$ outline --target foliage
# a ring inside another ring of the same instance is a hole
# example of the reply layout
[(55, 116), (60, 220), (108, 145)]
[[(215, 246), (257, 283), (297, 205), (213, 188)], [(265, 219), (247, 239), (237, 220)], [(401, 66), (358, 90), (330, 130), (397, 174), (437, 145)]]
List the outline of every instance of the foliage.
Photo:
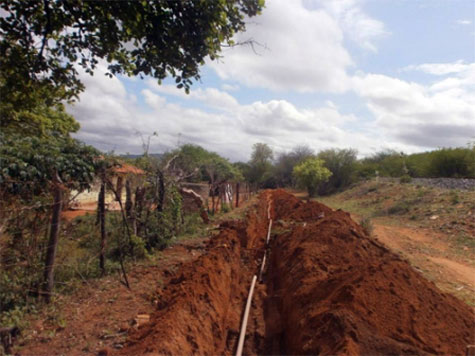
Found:
[(249, 163), (249, 169), (247, 179), (250, 183), (255, 184), (258, 186), (263, 186), (265, 181), (269, 179), (271, 175), (272, 166), (273, 152), (271, 148), (267, 144), (263, 143), (256, 143), (253, 145), (253, 149)]
[(431, 152), (429, 156), (430, 163), (427, 174), (434, 177), (475, 177), (475, 145), (472, 149), (456, 148), (446, 148)]
[(401, 215), (406, 213), (410, 211), (410, 204), (406, 201), (402, 201), (404, 200), (396, 202), (394, 205), (393, 205), (388, 208), (387, 210), (387, 214), (390, 215), (395, 215), (399, 214)]
[(180, 195), (176, 186), (171, 185), (168, 189), (163, 211), (157, 212), (156, 210), (154, 214), (146, 213), (145, 230), (142, 237), (145, 243), (145, 247), (148, 251), (152, 251), (154, 248), (163, 249), (174, 239), (181, 233), (181, 229), (183, 226), (182, 196)]
[(367, 236), (371, 236), (373, 235), (374, 227), (372, 222), (370, 218), (364, 218), (360, 220), (360, 224)]
[(245, 29), (245, 16), (256, 16), (263, 7), (263, 0), (203, 1), (85, 1), (72, 0), (54, 1), (48, 0), (40, 1), (6, 0), (1, 3), (0, 8), (4, 14), (0, 19), (0, 90), (3, 96), (9, 98), (10, 110), (17, 111), (21, 108), (28, 110), (42, 102), (49, 106), (62, 100), (74, 98), (84, 88), (78, 77), (78, 65), (84, 68), (92, 75), (100, 59), (107, 61), (109, 75), (121, 74), (145, 76), (150, 75), (160, 81), (168, 76), (175, 78), (178, 87), (188, 91), (193, 79), (199, 79), (199, 65), (203, 64), (206, 57), (213, 59), (218, 57), (222, 47), (234, 45), (232, 38), (235, 33)]
[(296, 146), (292, 151), (279, 154), (274, 165), (273, 174), (276, 180), (277, 186), (283, 187), (288, 186), (294, 186), (295, 184), (294, 178), (292, 172), (293, 172), (293, 168), (307, 158), (314, 157), (315, 155), (313, 150), (307, 146)]
[(475, 147), (463, 148), (443, 148), (438, 150), (408, 155), (394, 151), (383, 151), (357, 162), (356, 169), (357, 176), (364, 178), (373, 177), (377, 175), (381, 176), (400, 177), (407, 175), (414, 177), (475, 177)]
[(178, 180), (197, 181), (207, 181), (214, 186), (226, 181), (240, 181), (244, 179), (239, 169), (238, 169), (226, 159), (214, 152), (208, 151), (200, 146), (191, 144), (186, 144), (177, 149), (167, 153), (162, 157), (162, 166), (168, 166), (167, 171), (169, 175), (174, 177)]
[(8, 100), (2, 100), (0, 103), (0, 113), (2, 113), (2, 120), (0, 120), (0, 127), (5, 135), (10, 134), (19, 134), (23, 135), (45, 137), (52, 133), (67, 135), (72, 132), (76, 132), (79, 128), (79, 123), (77, 123), (73, 117), (65, 112), (64, 105), (60, 104), (51, 107), (41, 104), (29, 110), (11, 111), (8, 118), (4, 115), (8, 110), (7, 108), (9, 104)]
[(205, 179), (209, 181), (212, 185), (219, 184), (228, 181), (239, 181), (244, 180), (239, 170), (234, 167), (228, 160), (222, 157), (215, 153), (209, 153), (202, 163), (202, 167), (204, 171), (203, 175)]
[(354, 172), (355, 174), (355, 166), (357, 159), (357, 151), (353, 149), (328, 149), (320, 152), (317, 156), (320, 159), (324, 161), (325, 167), (329, 169), (332, 174), (328, 181), (321, 184), (319, 188), (319, 194), (330, 194), (334, 192), (345, 188), (351, 184), (355, 179)]
[(4, 193), (11, 195), (20, 195), (25, 198), (40, 194), (45, 191), (49, 190), (49, 186), (53, 180), (59, 179), (64, 186), (70, 189), (83, 190), (87, 188), (92, 181), (95, 168), (94, 163), (98, 153), (94, 148), (83, 144), (74, 139), (55, 134), (45, 138), (16, 135), (7, 136), (0, 133), (0, 186)]
[(402, 183), (410, 183), (412, 181), (412, 177), (406, 174), (406, 175), (401, 176), (399, 180), (401, 184)]
[(375, 153), (373, 156), (363, 159), (358, 167), (359, 175), (365, 178), (375, 176), (382, 176), (399, 177), (405, 173), (404, 169), (405, 165), (404, 156), (403, 154), (393, 150), (386, 150), (379, 152)]
[(316, 158), (309, 158), (301, 163), (294, 167), (293, 172), (299, 187), (307, 189), (309, 197), (313, 197), (317, 191), (318, 185), (323, 182), (327, 181), (331, 177), (332, 173), (324, 166), (324, 161), (320, 159)]
[(236, 162), (232, 164), (234, 168), (238, 173), (241, 178), (241, 180), (245, 180), (245, 181), (249, 182), (250, 170), (251, 168), (249, 163), (243, 162)]

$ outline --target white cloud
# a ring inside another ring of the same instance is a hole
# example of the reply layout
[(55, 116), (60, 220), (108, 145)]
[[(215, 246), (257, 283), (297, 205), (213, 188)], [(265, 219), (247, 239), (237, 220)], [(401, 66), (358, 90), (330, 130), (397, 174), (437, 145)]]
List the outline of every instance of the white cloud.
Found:
[(445, 75), (455, 73), (461, 73), (470, 71), (474, 71), (475, 67), (475, 63), (466, 63), (461, 60), (450, 63), (427, 63), (419, 65), (413, 65), (403, 68), (403, 71), (420, 71), (424, 72), (428, 74), (437, 75)]
[[(104, 76), (105, 69), (100, 67), (94, 78), (81, 73), (81, 77), (87, 89), (81, 96), (81, 101), (68, 109), (83, 125), (77, 137), (105, 151), (141, 153), (142, 141), (137, 131), (146, 137), (157, 130), (159, 136), (151, 141), (150, 152), (159, 152), (176, 147), (178, 140), (182, 143), (195, 143), (235, 160), (248, 160), (253, 142), (265, 142), (278, 152), (288, 150), (295, 146), (305, 144), (316, 150), (332, 147), (345, 148), (357, 148), (361, 154), (369, 154), (386, 147), (411, 152), (442, 146), (464, 146), (475, 134), (475, 98), (474, 94), (475, 72), (470, 64), (467, 70), (460, 71), (451, 69), (452, 76), (445, 77), (431, 85), (422, 85), (382, 75), (361, 73), (352, 78), (352, 88), (365, 102), (374, 119), (364, 121), (352, 114), (343, 114), (333, 101), (327, 100), (323, 106), (315, 108), (300, 108), (286, 100), (256, 101), (248, 105), (241, 104), (230, 94), (215, 88), (195, 89), (188, 95), (172, 86), (157, 86), (154, 81), (146, 82), (148, 87), (133, 95), (128, 92), (120, 80), (116, 78), (110, 79)], [(432, 72), (438, 73), (450, 71), (437, 69)]]
[(456, 23), (459, 25), (471, 25), (472, 23), (472, 21), (467, 19), (459, 19), (461, 20), (457, 20)]
[(377, 52), (377, 48), (375, 42), (389, 33), (385, 28), (384, 23), (371, 17), (364, 12), (361, 6), (362, 0), (317, 0), (337, 21), (346, 36), (358, 45), (365, 49), (373, 52)]
[(146, 81), (148, 87), (160, 93), (168, 95), (176, 96), (180, 98), (189, 100), (189, 99), (202, 101), (204, 103), (213, 108), (220, 109), (226, 111), (233, 110), (238, 104), (235, 98), (226, 92), (213, 88), (209, 88), (203, 89), (199, 88), (191, 91), (188, 95), (182, 89), (178, 89), (176, 86), (170, 85), (158, 85), (155, 80), (150, 79)]
[(223, 89), (225, 91), (235, 91), (239, 89), (239, 85), (233, 85), (225, 83), (221, 85), (221, 89)]
[(230, 79), (251, 87), (258, 87), (281, 91), (290, 91), (307, 92), (320, 91), (341, 92), (347, 89), (348, 81), (346, 69), (353, 64), (350, 56), (343, 46), (343, 34), (335, 19), (322, 9), (310, 10), (304, 7), (301, 1), (274, 0), (267, 2), (266, 7), (261, 16), (252, 20), (247, 26), (247, 31), (238, 35), (236, 40), (241, 42), (252, 39), (266, 47), (254, 46), (256, 53), (248, 46), (237, 46), (224, 51), (223, 58), (218, 62), (211, 60), (209, 64), (222, 79)]
[[(475, 72), (473, 68), (468, 71), (462, 71), (463, 75), (447, 78), (432, 85), (425, 86), (382, 75), (372, 74), (361, 74), (353, 78), (354, 91), (366, 100), (367, 106), (376, 119), (375, 125), (380, 132), (390, 138), (408, 145), (431, 148), (446, 146), (465, 146), (475, 135)], [(452, 65), (434, 65), (418, 66), (436, 74), (458, 72)]]
[[(150, 152), (160, 152), (175, 147), (179, 137), (180, 143), (195, 143), (235, 160), (245, 160), (249, 158), (253, 143), (258, 142), (266, 142), (278, 152), (288, 150), (298, 145), (306, 144), (317, 150), (330, 147), (359, 147), (363, 153), (372, 151), (371, 146), (385, 144), (378, 139), (374, 140), (362, 133), (349, 130), (345, 126), (357, 120), (355, 116), (341, 114), (336, 106), (331, 103), (319, 108), (309, 109), (300, 109), (286, 100), (257, 101), (248, 105), (240, 105), (236, 99), (227, 93), (214, 88), (193, 91), (188, 96), (170, 86), (159, 87), (148, 83), (149, 87), (136, 94), (135, 99), (127, 93), (120, 80), (111, 79), (99, 74), (92, 78), (82, 74), (81, 77), (87, 88), (81, 96), (81, 101), (67, 108), (78, 120), (82, 127), (76, 137), (105, 151), (140, 153), (142, 149), (142, 140), (139, 133), (146, 137), (154, 132), (158, 132), (158, 137), (151, 140)], [(186, 107), (166, 100), (169, 95), (175, 95), (179, 102), (187, 103)], [(232, 106), (227, 110), (210, 111), (206, 108), (223, 108), (225, 104)], [(196, 100), (196, 108), (191, 100)]]

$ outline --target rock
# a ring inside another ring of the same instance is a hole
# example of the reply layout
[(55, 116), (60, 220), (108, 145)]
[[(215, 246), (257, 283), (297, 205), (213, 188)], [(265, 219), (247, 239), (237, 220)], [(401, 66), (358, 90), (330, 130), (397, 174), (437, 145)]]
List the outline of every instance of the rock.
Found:
[(439, 218), (439, 216), (437, 215), (432, 215), (430, 218), (430, 220), (435, 220)]

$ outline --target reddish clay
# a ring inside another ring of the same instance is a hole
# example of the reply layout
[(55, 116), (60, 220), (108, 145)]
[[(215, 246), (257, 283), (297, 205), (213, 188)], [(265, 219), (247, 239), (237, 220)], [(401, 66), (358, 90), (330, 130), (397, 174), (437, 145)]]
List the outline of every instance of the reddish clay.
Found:
[(248, 215), (245, 222), (232, 221), (223, 224), (219, 235), (210, 242), (207, 253), (192, 264), (185, 265), (176, 275), (170, 276), (168, 283), (159, 293), (160, 299), (159, 308), (150, 321), (130, 337), (129, 344), (120, 354), (231, 354), (235, 352), (237, 336), (249, 286), (253, 274), (257, 274), (260, 260), (264, 252), (267, 227), (267, 201), (271, 202), (271, 215), (275, 226), (269, 251), (269, 263), (264, 283), (257, 286), (251, 312), (244, 351), (245, 354), (293, 354), (350, 355), (425, 354), (464, 355), (467, 344), (474, 344), (475, 318), (473, 310), (456, 298), (443, 293), (397, 256), (375, 240), (365, 235), (361, 227), (351, 220), (348, 214), (342, 211), (334, 211), (318, 203), (304, 203), (282, 190), (262, 192), (258, 203)]

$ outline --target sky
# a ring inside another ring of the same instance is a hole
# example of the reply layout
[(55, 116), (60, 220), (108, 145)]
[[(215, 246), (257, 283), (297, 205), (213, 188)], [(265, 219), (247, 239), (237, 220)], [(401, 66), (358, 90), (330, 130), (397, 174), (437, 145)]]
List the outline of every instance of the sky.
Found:
[(247, 20), (247, 30), (236, 35), (236, 41), (254, 40), (255, 46), (239, 46), (224, 49), (218, 61), (207, 60), (201, 71), (201, 80), (193, 84), (189, 95), (176, 88), (172, 80), (165, 80), (160, 86), (153, 78), (106, 77), (106, 66), (101, 63), (93, 77), (81, 72), (81, 78), (86, 87), (78, 102), (67, 109), (82, 125), (77, 138), (106, 152), (139, 154), (144, 152), (144, 143), (149, 142), (149, 152), (160, 153), (188, 143), (197, 144), (234, 161), (248, 161), (254, 142), (267, 143), (277, 154), (305, 144), (316, 151), (331, 148), (354, 148), (361, 158), (388, 149), (413, 153), (445, 147), (460, 147), (475, 142), (475, 0), (267, 0), (262, 15)]

